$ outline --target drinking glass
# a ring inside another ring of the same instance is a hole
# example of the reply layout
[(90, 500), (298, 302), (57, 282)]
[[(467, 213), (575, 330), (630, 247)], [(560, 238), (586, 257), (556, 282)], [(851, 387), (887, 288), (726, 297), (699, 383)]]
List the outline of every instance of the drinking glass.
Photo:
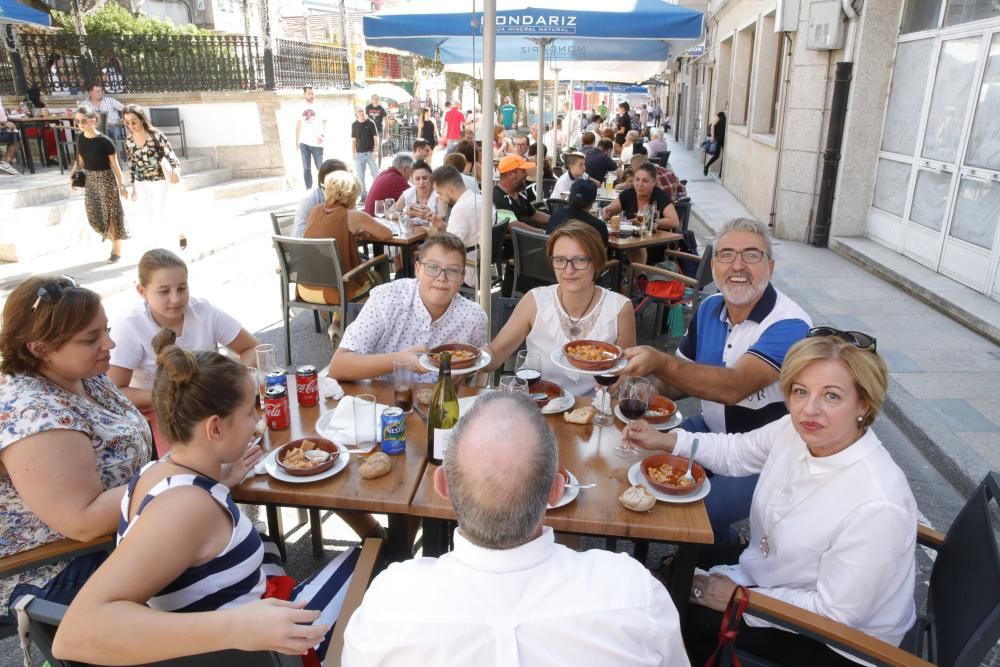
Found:
[(515, 365), (515, 375), (524, 380), (530, 385), (539, 381), (542, 377), (541, 364), (541, 358), (539, 352), (530, 352), (527, 350), (522, 350), (517, 353)]
[(384, 218), (385, 214), (385, 200), (376, 200), (374, 206), (374, 213), (376, 218)]
[(593, 423), (598, 426), (607, 426), (613, 424), (613, 419), (610, 394), (608, 388), (618, 380), (618, 376), (609, 373), (605, 373), (594, 377), (595, 381), (600, 385), (600, 389), (596, 392), (593, 405), (597, 409), (597, 413), (594, 418)]
[(384, 199), (384, 209), (388, 217), (392, 209), (395, 205), (395, 199), (389, 198)]
[[(640, 419), (645, 413), (648, 408), (648, 404), (650, 393), (650, 382), (644, 378), (638, 377), (630, 377), (625, 380), (619, 393), (619, 402), (618, 407), (628, 426), (633, 420)], [(614, 449), (614, 455), (623, 458), (629, 458), (637, 454), (639, 450), (631, 445), (624, 437), (622, 443)]]
[(405, 413), (411, 413), (413, 405), (413, 384), (414, 374), (411, 368), (406, 362), (394, 361), (393, 366), (394, 394), (395, 406), (403, 409)]
[(522, 378), (518, 377), (515, 375), (507, 375), (500, 378), (498, 389), (499, 391), (509, 393), (522, 393), (526, 395), (528, 394), (528, 383)]
[(262, 391), (263, 384), (261, 381), (261, 375), (257, 368), (253, 367), (247, 369), (250, 376), (257, 388), (258, 397), (257, 400), (257, 407), (260, 408), (263, 404), (263, 389)]
[(255, 347), (256, 360), (257, 364), (258, 385), (260, 388), (261, 399), (263, 400), (264, 392), (266, 388), (266, 377), (267, 373), (277, 368), (275, 349), (274, 344), (260, 344)]
[(656, 225), (654, 208), (650, 206), (647, 206), (642, 208), (642, 214), (644, 218), (643, 226), (641, 232), (643, 236), (648, 237), (652, 236)]
[(374, 448), (377, 442), (377, 415), (375, 396), (368, 394), (361, 394), (354, 397), (353, 406), (353, 411), (356, 446), (362, 450), (370, 450)]

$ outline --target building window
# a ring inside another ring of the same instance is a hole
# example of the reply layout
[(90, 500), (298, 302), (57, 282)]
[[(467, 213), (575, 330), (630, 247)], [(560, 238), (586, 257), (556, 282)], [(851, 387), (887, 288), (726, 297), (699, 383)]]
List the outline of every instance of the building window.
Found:
[(721, 111), (729, 112), (730, 91), (732, 79), (733, 37), (720, 41), (718, 57), (715, 73), (716, 77), (715, 109), (710, 109), (709, 113), (713, 115)]
[(908, 0), (904, 9), (899, 33), (904, 34), (937, 28), (939, 24), (943, 0)]
[(950, 26), (975, 21), (993, 18), (1000, 16), (1000, 4), (995, 0), (948, 0), (945, 12), (944, 26)]
[(736, 125), (746, 125), (748, 121), (753, 78), (756, 22), (738, 32), (736, 38), (736, 43), (734, 47), (732, 88), (730, 122)]
[(762, 17), (758, 49), (759, 55), (756, 67), (756, 91), (754, 97), (752, 115), (752, 132), (759, 134), (775, 134), (778, 121), (778, 109), (783, 76), (783, 34), (775, 31), (775, 13)]

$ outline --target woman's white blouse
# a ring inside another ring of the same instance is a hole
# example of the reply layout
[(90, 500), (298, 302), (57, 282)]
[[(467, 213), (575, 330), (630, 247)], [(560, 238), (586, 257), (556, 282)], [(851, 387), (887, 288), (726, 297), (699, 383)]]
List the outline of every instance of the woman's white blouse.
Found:
[[(897, 646), (914, 621), (915, 545), (918, 510), (905, 476), (870, 429), (856, 442), (836, 454), (820, 458), (812, 456), (787, 415), (765, 427), (743, 434), (695, 434), (679, 431), (675, 454), (688, 456), (694, 436), (700, 440), (696, 460), (720, 475), (739, 476), (760, 473), (750, 510), (751, 544), (740, 557), (739, 565), (721, 570), (740, 584), (755, 586), (763, 593), (840, 622)], [(765, 557), (759, 543), (766, 534), (769, 554)], [(765, 626), (767, 622), (747, 617), (748, 625)]]

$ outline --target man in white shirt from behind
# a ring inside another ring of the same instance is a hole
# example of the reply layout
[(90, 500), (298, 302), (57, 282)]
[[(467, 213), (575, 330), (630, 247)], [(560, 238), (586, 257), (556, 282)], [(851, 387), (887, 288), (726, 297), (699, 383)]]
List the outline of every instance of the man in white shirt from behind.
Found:
[(553, 529), (543, 526), (546, 505), (562, 498), (565, 480), (558, 473), (555, 439), (539, 410), (526, 395), (491, 393), (481, 396), (455, 428), (442, 466), (434, 471), (434, 488), (451, 501), (459, 520), (453, 551), (439, 558), (421, 558), (393, 564), (375, 579), (346, 630), (342, 665), (473, 665), (477, 667), (506, 667), (544, 665), (689, 666), (681, 638), (677, 611), (665, 589), (636, 561), (625, 554), (596, 550), (577, 552), (555, 543)]
[[(461, 173), (454, 166), (446, 165), (434, 170), (433, 179), (434, 187), (440, 200), (451, 209), (445, 227), (448, 232), (460, 238), (467, 248), (478, 245), (480, 237), (480, 214), (482, 203), (482, 197), (478, 192), (467, 188)], [(467, 251), (464, 284), (470, 286), (476, 286), (476, 267), (477, 251)], [(496, 218), (492, 202), (487, 202), (491, 209), (491, 218)], [(440, 228), (435, 223), (435, 228)]]

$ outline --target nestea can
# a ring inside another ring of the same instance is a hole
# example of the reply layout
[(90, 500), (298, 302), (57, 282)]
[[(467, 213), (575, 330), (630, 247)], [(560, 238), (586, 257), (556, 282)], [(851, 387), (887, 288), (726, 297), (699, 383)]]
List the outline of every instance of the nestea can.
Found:
[(405, 422), (406, 416), (402, 409), (397, 407), (388, 407), (381, 414), (382, 451), (390, 455), (396, 455), (405, 453), (406, 447), (406, 435)]
[(315, 366), (309, 365), (304, 365), (297, 368), (296, 373), (296, 379), (297, 399), (299, 406), (308, 407), (316, 406), (318, 402), (318, 378)]

